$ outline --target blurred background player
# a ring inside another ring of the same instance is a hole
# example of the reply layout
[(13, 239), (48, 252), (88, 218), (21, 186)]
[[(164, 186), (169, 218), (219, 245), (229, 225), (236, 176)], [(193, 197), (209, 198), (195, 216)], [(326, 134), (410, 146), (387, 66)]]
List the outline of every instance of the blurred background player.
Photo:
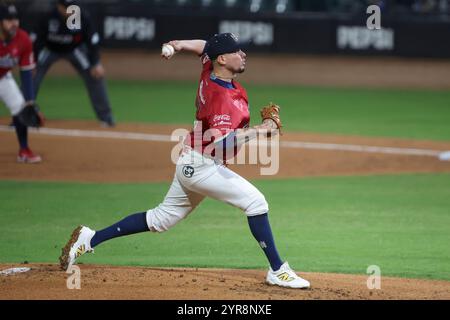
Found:
[(93, 24), (84, 7), (81, 11), (81, 22), (80, 29), (70, 30), (67, 26), (67, 18), (72, 14), (67, 12), (67, 8), (72, 5), (76, 5), (76, 1), (72, 0), (57, 0), (54, 10), (40, 22), (36, 34), (35, 49), (37, 60), (37, 71), (34, 79), (36, 96), (44, 77), (51, 66), (60, 59), (65, 59), (69, 61), (81, 76), (87, 88), (90, 100), (97, 117), (101, 121), (102, 125), (110, 127), (115, 125), (105, 83), (104, 78), (105, 71), (100, 61), (99, 48), (100, 37), (97, 31), (93, 29)]
[[(25, 107), (34, 103), (34, 93), (32, 71), (35, 67), (32, 43), (27, 33), (19, 27), (18, 11), (14, 5), (0, 4), (0, 98), (9, 109), (12, 115), (13, 119), (12, 123), (15, 128), (20, 147), (17, 161), (21, 163), (38, 163), (42, 161), (41, 156), (36, 154), (29, 148), (28, 141), (28, 128), (19, 118), (19, 114)], [(20, 67), (20, 73), (22, 92), (17, 85), (10, 70), (17, 65)]]

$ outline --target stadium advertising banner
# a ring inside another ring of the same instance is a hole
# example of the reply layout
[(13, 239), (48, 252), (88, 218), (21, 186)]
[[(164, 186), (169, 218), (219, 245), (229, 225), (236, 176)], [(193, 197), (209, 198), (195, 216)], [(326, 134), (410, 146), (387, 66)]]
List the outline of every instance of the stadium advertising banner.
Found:
[[(360, 16), (337, 15), (326, 13), (301, 13), (285, 15), (257, 14), (218, 12), (210, 13), (203, 11), (188, 10), (182, 11), (146, 9), (141, 6), (111, 6), (103, 7), (94, 4), (86, 6), (95, 21), (102, 38), (102, 46), (110, 48), (133, 48), (156, 49), (164, 42), (172, 39), (196, 37), (206, 39), (215, 33), (232, 32), (239, 36), (240, 40), (247, 44), (246, 50), (256, 52), (298, 53), (309, 54), (375, 55), (450, 58), (450, 20), (431, 19), (426, 17), (382, 17), (380, 29), (369, 29), (366, 23), (369, 16), (363, 12)], [(37, 15), (40, 13), (27, 11), (28, 15)], [(33, 19), (28, 21), (38, 21)]]

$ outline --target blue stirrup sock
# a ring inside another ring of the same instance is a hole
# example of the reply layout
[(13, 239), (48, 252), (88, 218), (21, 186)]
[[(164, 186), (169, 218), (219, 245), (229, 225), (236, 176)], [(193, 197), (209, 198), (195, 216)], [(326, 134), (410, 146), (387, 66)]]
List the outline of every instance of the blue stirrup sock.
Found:
[[(103, 242), (117, 237), (149, 231), (146, 219), (146, 212), (133, 214), (114, 224), (104, 229), (97, 231), (91, 241), (91, 247), (93, 248)], [(263, 250), (271, 266), (272, 270), (277, 271), (283, 263), (276, 249), (267, 214), (248, 217), (248, 221), (251, 232)]]
[(146, 219), (146, 212), (142, 212), (134, 214), (128, 216), (122, 220), (104, 229), (97, 231), (91, 240), (91, 247), (93, 248), (103, 242), (109, 240), (113, 238), (144, 232), (149, 231)]
[(277, 271), (281, 266), (283, 264), (276, 248), (268, 218), (268, 214), (266, 212), (265, 214), (248, 217), (248, 221), (250, 229), (254, 237), (258, 242), (260, 246), (264, 252), (270, 264), (273, 271)]

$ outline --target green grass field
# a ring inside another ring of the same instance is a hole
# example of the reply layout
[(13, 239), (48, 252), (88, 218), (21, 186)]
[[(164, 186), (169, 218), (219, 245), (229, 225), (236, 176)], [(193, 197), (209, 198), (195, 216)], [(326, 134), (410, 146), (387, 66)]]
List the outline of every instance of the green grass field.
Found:
[[(254, 183), (266, 195), (271, 207), (271, 222), (280, 252), (294, 268), (305, 271), (365, 274), (368, 265), (379, 265), (383, 275), (450, 280), (450, 174), (420, 174), (414, 175), (350, 177), (327, 177), (269, 181), (259, 180)], [(169, 183), (127, 184), (96, 184), (0, 181), (0, 262), (56, 262), (61, 248), (76, 225), (83, 223), (97, 229), (115, 222), (128, 214), (156, 206), (164, 198)], [(258, 86), (248, 88), (254, 124), (259, 121), (258, 108), (271, 100), (282, 105), (282, 117), (287, 130), (324, 133), (440, 140), (450, 140), (450, 91), (417, 91)], [(266, 269), (267, 262), (251, 235), (244, 215), (238, 210), (212, 200), (207, 200), (188, 218), (164, 234), (141, 234), (111, 241), (98, 247), (95, 254), (80, 259), (85, 263), (128, 265), (256, 268)], [(118, 122), (193, 123), (196, 83), (168, 83), (109, 81), (110, 98)], [(47, 117), (51, 119), (95, 119), (80, 79), (50, 78), (44, 82), (39, 101)], [(8, 115), (6, 108), (0, 108), (0, 116)]]
[[(266, 195), (271, 207), (270, 219), (281, 255), (287, 258), (291, 265), (304, 271), (365, 274), (368, 265), (379, 265), (383, 275), (450, 280), (450, 187), (450, 174), (424, 174), (416, 175), (315, 178), (255, 182), (256, 186)], [(1, 262), (56, 262), (62, 246), (75, 226), (82, 223), (97, 229), (109, 225), (130, 213), (142, 211), (157, 205), (164, 196), (168, 187), (168, 183), (130, 184), (92, 184), (1, 181), (2, 223), (0, 227), (0, 250)], [(167, 232), (160, 234), (146, 233), (113, 240), (97, 247), (96, 254), (82, 257), (80, 261), (86, 263), (128, 265), (266, 268), (265, 258), (249, 230), (245, 216), (237, 209), (212, 200), (205, 200), (191, 216)]]
[[(252, 115), (252, 123), (256, 124), (260, 121), (259, 108), (270, 101), (274, 101), (282, 106), (282, 117), (286, 131), (299, 131), (374, 136), (396, 137), (420, 139), (450, 140), (450, 91), (365, 89), (346, 89), (247, 85)], [(194, 103), (196, 91), (196, 82), (189, 83), (129, 81), (109, 81), (108, 86), (114, 112), (118, 121), (191, 124), (194, 119)], [(76, 78), (47, 78), (44, 83), (38, 100), (47, 117), (51, 119), (95, 119), (91, 109), (86, 92), (80, 79)], [(6, 108), (0, 108), (0, 116), (8, 114)]]

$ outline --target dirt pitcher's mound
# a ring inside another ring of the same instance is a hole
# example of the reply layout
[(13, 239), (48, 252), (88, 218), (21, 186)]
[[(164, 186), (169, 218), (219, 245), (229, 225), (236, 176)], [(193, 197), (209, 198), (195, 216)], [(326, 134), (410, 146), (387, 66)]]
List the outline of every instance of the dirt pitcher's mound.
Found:
[[(29, 264), (20, 266), (30, 267), (31, 271), (24, 273), (0, 277), (1, 284), (0, 299), (149, 299), (170, 300), (187, 299), (191, 300), (202, 299), (228, 300), (232, 299), (243, 300), (330, 299), (450, 299), (450, 282), (382, 277), (381, 282), (381, 289), (367, 289), (367, 275), (322, 274), (318, 273), (301, 273), (313, 284), (310, 290), (287, 289), (265, 285), (265, 271), (261, 270), (166, 268), (124, 267), (80, 265), (80, 289), (68, 289), (67, 283), (74, 285), (71, 275), (60, 270), (57, 264)], [(19, 265), (3, 264), (1, 270), (13, 267), (19, 267)]]

